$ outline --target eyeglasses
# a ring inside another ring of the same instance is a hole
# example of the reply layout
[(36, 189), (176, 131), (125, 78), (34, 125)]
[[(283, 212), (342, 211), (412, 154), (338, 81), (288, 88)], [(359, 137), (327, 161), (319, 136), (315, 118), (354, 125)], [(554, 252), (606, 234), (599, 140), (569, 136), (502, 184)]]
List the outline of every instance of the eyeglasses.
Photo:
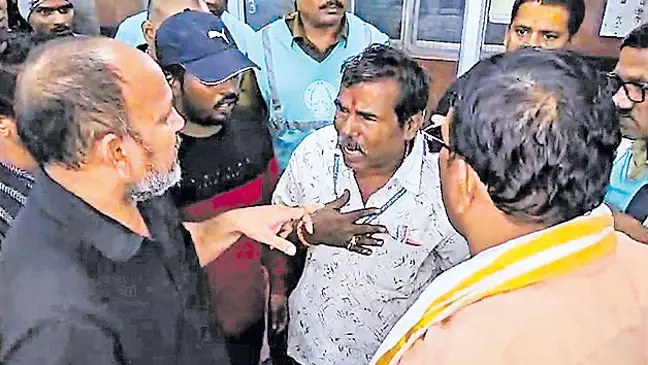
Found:
[(432, 142), (438, 146), (438, 147), (428, 144), (429, 151), (434, 153), (439, 152), (442, 148), (446, 148), (449, 152), (453, 152), (452, 151), (451, 147), (440, 138), (433, 134), (432, 130), (436, 128), (440, 128), (440, 126), (432, 125), (427, 127), (421, 131), (425, 137), (429, 141), (427, 142)]
[(624, 90), (628, 99), (634, 103), (643, 103), (646, 99), (646, 90), (648, 90), (648, 83), (641, 83), (633, 81), (625, 81), (617, 74), (612, 72), (607, 75), (612, 81), (616, 91), (622, 86)]

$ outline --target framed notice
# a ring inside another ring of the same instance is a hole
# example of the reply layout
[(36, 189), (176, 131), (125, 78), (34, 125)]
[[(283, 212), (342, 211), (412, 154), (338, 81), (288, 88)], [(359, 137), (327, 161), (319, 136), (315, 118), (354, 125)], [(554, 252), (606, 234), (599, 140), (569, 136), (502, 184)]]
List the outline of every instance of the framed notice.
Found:
[(625, 37), (631, 30), (644, 23), (648, 20), (646, 12), (648, 11), (647, 0), (608, 0), (605, 11), (600, 33), (601, 36), (616, 37)]
[(489, 22), (491, 23), (508, 25), (511, 21), (511, 13), (514, 2), (514, 0), (492, 0), (490, 4), (489, 15)]

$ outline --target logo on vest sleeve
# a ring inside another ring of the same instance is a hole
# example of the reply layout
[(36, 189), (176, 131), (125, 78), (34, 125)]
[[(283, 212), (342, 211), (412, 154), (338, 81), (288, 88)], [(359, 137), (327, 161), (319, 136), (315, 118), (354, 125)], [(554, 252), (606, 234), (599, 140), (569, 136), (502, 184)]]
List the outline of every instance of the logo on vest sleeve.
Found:
[(317, 80), (308, 86), (304, 94), (304, 102), (308, 109), (312, 112), (315, 119), (328, 120), (332, 120), (335, 112), (335, 107), (334, 100), (336, 96), (336, 89), (329, 83), (322, 80)]

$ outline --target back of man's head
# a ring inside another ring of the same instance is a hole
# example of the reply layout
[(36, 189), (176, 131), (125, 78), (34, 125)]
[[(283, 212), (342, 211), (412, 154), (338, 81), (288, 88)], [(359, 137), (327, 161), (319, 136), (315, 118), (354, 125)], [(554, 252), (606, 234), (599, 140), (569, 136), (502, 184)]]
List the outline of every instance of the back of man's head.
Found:
[(83, 37), (54, 41), (38, 48), (30, 55), (18, 80), (15, 98), (15, 109), (18, 122), (18, 131), (21, 139), (39, 164), (60, 164), (69, 168), (78, 168), (83, 165), (95, 140), (107, 132), (128, 131), (128, 126), (124, 100), (121, 87), (122, 73), (114, 66), (115, 54), (108, 39)]
[(470, 71), (460, 95), (450, 127), (449, 140), (451, 149), (473, 168), (487, 189), (492, 201), (499, 210), (511, 217), (530, 223), (551, 226), (584, 214), (602, 203), (612, 166), (615, 151), (620, 141), (619, 122), (612, 99), (603, 91), (605, 77), (580, 56), (571, 52), (527, 49), (516, 52), (497, 56), (481, 62)]
[(536, 2), (543, 5), (556, 6), (560, 6), (566, 9), (569, 13), (568, 28), (570, 37), (573, 37), (579, 30), (583, 22), (585, 15), (585, 5), (584, 0), (515, 0), (511, 14), (511, 23), (515, 19), (518, 13), (520, 6), (526, 3), (532, 2)]
[(169, 17), (178, 13), (185, 9), (196, 10), (205, 10), (199, 0), (149, 0), (147, 8), (148, 12), (148, 19), (156, 28)]
[(402, 51), (388, 45), (374, 44), (358, 55), (346, 61), (342, 67), (342, 87), (348, 88), (360, 83), (380, 81), (387, 79), (392, 79), (399, 84), (400, 92), (395, 111), (401, 126), (413, 115), (424, 112), (427, 105), (429, 92), (429, 77), (417, 62), (408, 56)]
[(154, 58), (156, 57), (155, 43), (157, 31), (163, 22), (170, 17), (183, 11), (186, 9), (206, 12), (205, 6), (198, 1), (200, 0), (149, 0), (147, 8), (148, 12), (148, 18), (142, 25), (142, 30), (148, 46), (149, 55)]
[(644, 49), (648, 48), (648, 22), (636, 28), (629, 33), (623, 40), (620, 48), (622, 49), (626, 47), (640, 49)]

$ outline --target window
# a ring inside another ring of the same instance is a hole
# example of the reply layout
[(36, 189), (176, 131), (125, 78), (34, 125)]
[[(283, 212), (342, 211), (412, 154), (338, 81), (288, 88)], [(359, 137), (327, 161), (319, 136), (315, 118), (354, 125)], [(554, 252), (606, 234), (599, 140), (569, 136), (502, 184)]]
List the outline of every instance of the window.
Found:
[(465, 2), (464, 0), (420, 0), (418, 12), (418, 22), (415, 38), (417, 40), (450, 43), (459, 43), (461, 39), (461, 35)]
[(486, 26), (485, 45), (502, 45), (504, 42), (504, 38), (506, 30), (509, 26), (504, 24), (494, 23), (489, 21)]
[(246, 21), (254, 30), (258, 30), (264, 26), (277, 19), (294, 10), (294, 0), (239, 0), (244, 2), (245, 16)]
[[(414, 57), (458, 60), (467, 0), (347, 0), (352, 11), (361, 18), (377, 27), (390, 36), (396, 45), (406, 48)], [(294, 0), (230, 0), (229, 8), (232, 8), (234, 1), (239, 1), (234, 6), (241, 10), (247, 23), (256, 30), (294, 10)], [(506, 25), (495, 23), (488, 21), (486, 28), (484, 54), (490, 54), (501, 51)]]
[(503, 43), (506, 31), (510, 22), (510, 14), (513, 4), (513, 0), (489, 0), (489, 14), (487, 15), (484, 42), (484, 56), (487, 56), (504, 51)]
[(356, 0), (354, 11), (356, 15), (374, 25), (390, 36), (391, 39), (397, 40), (401, 40), (402, 36), (402, 24), (403, 0)]

